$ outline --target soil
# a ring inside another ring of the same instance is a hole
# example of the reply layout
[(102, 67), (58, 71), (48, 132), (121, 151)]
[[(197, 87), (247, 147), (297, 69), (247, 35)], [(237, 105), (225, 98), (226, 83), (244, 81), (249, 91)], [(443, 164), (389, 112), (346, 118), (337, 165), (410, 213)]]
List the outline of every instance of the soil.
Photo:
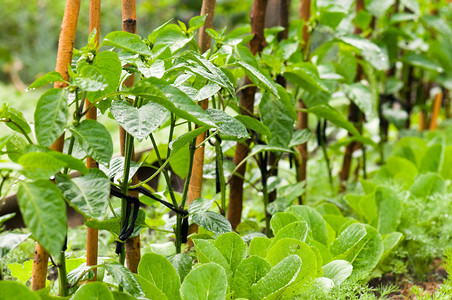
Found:
[(410, 299), (417, 299), (411, 291), (413, 286), (418, 286), (422, 288), (426, 293), (432, 294), (443, 282), (447, 277), (447, 272), (443, 267), (440, 260), (438, 259), (431, 264), (434, 265), (440, 265), (430, 272), (427, 277), (427, 280), (421, 281), (416, 281), (411, 277), (407, 275), (402, 274), (396, 275), (392, 273), (385, 274), (385, 275), (379, 278), (375, 278), (369, 282), (369, 286), (374, 287), (378, 287), (387, 285), (392, 284), (396, 284), (399, 288), (397, 292), (391, 293), (387, 299), (399, 300)]

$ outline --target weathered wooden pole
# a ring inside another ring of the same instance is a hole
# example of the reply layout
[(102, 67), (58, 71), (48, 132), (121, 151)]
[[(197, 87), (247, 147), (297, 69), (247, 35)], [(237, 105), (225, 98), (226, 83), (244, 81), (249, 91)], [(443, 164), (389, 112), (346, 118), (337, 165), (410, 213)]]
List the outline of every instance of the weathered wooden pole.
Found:
[[(228, 212), (227, 217), (231, 224), (233, 229), (237, 227), (241, 220), (241, 216), (243, 204), (243, 179), (246, 169), (246, 162), (244, 162), (230, 180), (230, 192)], [(264, 30), (265, 24), (265, 16), (267, 0), (254, 0), (250, 16), (251, 18), (251, 33), (254, 35), (252, 40), (249, 43), (250, 50), (254, 56), (264, 48), (265, 42)], [(253, 116), (254, 104), (254, 99), (256, 91), (256, 86), (250, 86), (241, 91), (240, 102), (240, 110), (243, 115)], [(234, 164), (237, 165), (244, 160), (249, 153), (249, 140), (244, 143), (237, 143), (233, 160)], [(246, 77), (244, 85), (251, 85), (252, 83), (248, 77)]]
[[(59, 39), (57, 59), (55, 70), (61, 74), (64, 80), (69, 81), (68, 66), (71, 62), (72, 58), (73, 49), (76, 33), (77, 24), (80, 7), (80, 0), (67, 0), (66, 3)], [(38, 243), (36, 243), (34, 254), (33, 262), (31, 286), (31, 290), (38, 290), (44, 288), (46, 280), (49, 255), (45, 249)], [(64, 144), (64, 134), (59, 138), (58, 138), (50, 148), (56, 151), (62, 152)], [(63, 82), (56, 82), (54, 85), (55, 88), (63, 88), (67, 86), (67, 84)]]

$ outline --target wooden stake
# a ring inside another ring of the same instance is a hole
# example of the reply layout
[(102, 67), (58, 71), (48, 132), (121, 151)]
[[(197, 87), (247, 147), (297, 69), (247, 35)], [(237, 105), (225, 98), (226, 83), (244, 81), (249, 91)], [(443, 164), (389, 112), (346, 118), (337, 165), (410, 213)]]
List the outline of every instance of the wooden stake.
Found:
[[(87, 266), (97, 265), (98, 251), (98, 229), (87, 227), (87, 243), (86, 262)], [(96, 29), (96, 35), (95, 39), (97, 47), (99, 44), (100, 28), (101, 6), (101, 0), (90, 0), (89, 28), (90, 35)], [(92, 107), (86, 114), (86, 119), (97, 120), (97, 111), (96, 107)], [(91, 157), (87, 157), (87, 168), (98, 168), (97, 164)], [(97, 281), (97, 269), (94, 269), (94, 276), (90, 281)], [(90, 101), (86, 98), (85, 107), (89, 107)]]
[[(67, 0), (60, 33), (56, 66), (55, 70), (61, 74), (64, 80), (69, 81), (68, 66), (71, 62), (72, 58), (72, 54), (75, 38), (80, 5), (80, 0)], [(38, 290), (44, 288), (46, 280), (49, 255), (45, 249), (38, 243), (36, 243), (33, 261), (31, 288), (33, 290)], [(56, 151), (62, 152), (64, 144), (64, 135), (61, 135), (50, 148)], [(56, 82), (54, 85), (55, 88), (63, 88), (68, 85), (63, 82)]]
[[(141, 256), (140, 249), (140, 234), (134, 238), (125, 241), (126, 261), (126, 266), (131, 272), (136, 273)], [(137, 26), (136, 15), (136, 7), (135, 0), (122, 0), (122, 27), (123, 31), (132, 33), (136, 33)], [(120, 126), (120, 147), (121, 155), (124, 156), (125, 154), (125, 137), (126, 133), (124, 129)], [(126, 87), (132, 87), (134, 83), (134, 73), (123, 82)], [(137, 184), (138, 180), (137, 175), (134, 175), (132, 179), (132, 184)], [(138, 197), (138, 191), (129, 191), (129, 195), (133, 196)], [(132, 155), (132, 160), (136, 159), (135, 158), (134, 149)]]
[[(303, 20), (303, 29), (302, 33), (303, 41), (302, 51), (306, 60), (308, 60), (309, 52), (309, 47), (310, 35), (309, 30), (308, 23), (310, 16), (311, 0), (302, 0), (300, 5), (299, 16), (300, 19)], [(307, 143), (303, 143), (297, 147), (300, 154), (300, 160), (298, 164), (298, 182), (307, 181), (307, 168), (308, 154)], [(299, 130), (308, 129), (308, 113), (299, 111), (297, 113), (297, 123), (296, 128)], [(298, 104), (298, 108), (303, 109), (307, 108), (304, 102), (299, 98)], [(302, 200), (300, 204), (304, 204)], [(304, 198), (299, 198), (301, 200)]]
[[(203, 144), (202, 146), (195, 150), (193, 160), (193, 164), (191, 177), (189, 185), (188, 196), (187, 203), (189, 204), (193, 201), (201, 196), (202, 191), (203, 175), (204, 153), (205, 148)], [(204, 25), (200, 28), (199, 35), (199, 46), (202, 53), (210, 49), (211, 43), (211, 39), (205, 30), (208, 28), (212, 28), (214, 15), (215, 0), (203, 0), (201, 11), (201, 16), (207, 15)], [(197, 137), (196, 142), (196, 147), (203, 142), (207, 134), (204, 132)], [(208, 107), (208, 98), (199, 102), (202, 109), (206, 110)]]
[(438, 92), (435, 97), (432, 111), (432, 115), (429, 126), (429, 130), (435, 130), (438, 128), (437, 121), (440, 111), (443, 97), (443, 93), (442, 92)]
[[(230, 192), (228, 212), (227, 217), (231, 224), (233, 229), (236, 229), (241, 220), (241, 216), (243, 203), (243, 176), (245, 175), (246, 167), (246, 162), (244, 162), (231, 179), (230, 184)], [(253, 38), (249, 44), (250, 49), (253, 55), (254, 55), (262, 50), (265, 44), (264, 29), (267, 0), (254, 0), (251, 12), (251, 22)], [(240, 102), (241, 114), (251, 116), (253, 116), (254, 98), (256, 90), (256, 86), (250, 86), (242, 91)], [(249, 140), (245, 144), (237, 143), (233, 161), (236, 166), (249, 154)], [(246, 76), (244, 85), (249, 85), (253, 83)]]

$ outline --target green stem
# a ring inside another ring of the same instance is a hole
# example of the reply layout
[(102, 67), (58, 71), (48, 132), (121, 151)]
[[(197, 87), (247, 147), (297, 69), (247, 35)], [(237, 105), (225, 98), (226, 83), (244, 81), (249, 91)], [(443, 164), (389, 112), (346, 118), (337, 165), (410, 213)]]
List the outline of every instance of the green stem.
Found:
[(60, 258), (61, 262), (58, 266), (59, 276), (58, 274), (59, 282), (59, 296), (64, 297), (68, 296), (68, 289), (66, 267), (65, 256), (65, 252), (64, 247), (61, 251), (61, 254)]
[(330, 164), (330, 160), (328, 156), (326, 144), (325, 146), (325, 143), (323, 135), (321, 138), (321, 146), (324, 158), (326, 163), (328, 175), (330, 186), (332, 191), (334, 190), (333, 181)]
[(219, 176), (220, 187), (221, 203), (221, 212), (225, 217), (226, 213), (226, 191), (225, 187), (226, 185), (224, 175), (223, 159), (223, 155), (221, 145), (218, 139), (217, 140), (215, 144), (216, 156), (216, 157), (218, 169), (218, 173), (217, 176)]
[(362, 165), (363, 171), (363, 178), (366, 179), (367, 179), (367, 164), (366, 153), (366, 149), (364, 144), (362, 144), (362, 148), (363, 162), (363, 167)]

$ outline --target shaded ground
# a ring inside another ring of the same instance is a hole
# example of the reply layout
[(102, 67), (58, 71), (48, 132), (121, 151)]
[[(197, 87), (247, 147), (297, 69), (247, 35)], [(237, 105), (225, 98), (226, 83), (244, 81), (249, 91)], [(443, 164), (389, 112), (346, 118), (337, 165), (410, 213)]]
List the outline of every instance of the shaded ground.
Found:
[(412, 287), (416, 285), (420, 287), (426, 292), (432, 294), (443, 282), (447, 277), (447, 272), (443, 267), (439, 260), (435, 260), (432, 265), (440, 265), (429, 273), (426, 280), (422, 281), (417, 281), (409, 276), (405, 275), (399, 275), (397, 276), (392, 273), (387, 274), (380, 278), (375, 278), (369, 282), (369, 286), (374, 287), (378, 287), (392, 284), (399, 287), (398, 291), (390, 294), (389, 299), (399, 300), (410, 299), (417, 299), (411, 292)]

